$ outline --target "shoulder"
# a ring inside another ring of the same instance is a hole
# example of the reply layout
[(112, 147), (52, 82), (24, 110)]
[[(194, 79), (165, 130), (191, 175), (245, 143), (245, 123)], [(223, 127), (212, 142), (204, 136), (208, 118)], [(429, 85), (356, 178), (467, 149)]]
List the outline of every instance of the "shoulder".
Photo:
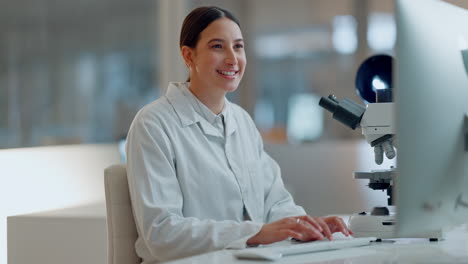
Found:
[(252, 132), (256, 132), (257, 130), (256, 126), (254, 121), (248, 112), (243, 108), (235, 103), (229, 102), (231, 107), (231, 111), (233, 115), (233, 116), (239, 125), (242, 125), (242, 127), (247, 127)]
[(173, 122), (177, 120), (175, 112), (172, 105), (171, 105), (166, 97), (162, 96), (156, 100), (146, 105), (138, 111), (132, 123), (132, 127), (135, 126), (151, 126), (149, 127), (160, 126), (166, 124), (169, 122)]
[(236, 119), (240, 119), (243, 121), (253, 124), (254, 122), (249, 113), (243, 108), (235, 103), (229, 102), (231, 111)]

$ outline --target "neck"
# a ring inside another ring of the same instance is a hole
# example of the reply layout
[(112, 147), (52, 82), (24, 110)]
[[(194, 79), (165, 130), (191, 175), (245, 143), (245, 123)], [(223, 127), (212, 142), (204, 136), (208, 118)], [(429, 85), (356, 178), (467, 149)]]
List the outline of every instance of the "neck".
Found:
[(218, 115), (223, 109), (225, 101), (225, 93), (212, 89), (210, 89), (200, 88), (204, 86), (201, 86), (196, 82), (191, 81), (189, 89), (195, 96), (199, 100), (206, 106), (215, 114)]

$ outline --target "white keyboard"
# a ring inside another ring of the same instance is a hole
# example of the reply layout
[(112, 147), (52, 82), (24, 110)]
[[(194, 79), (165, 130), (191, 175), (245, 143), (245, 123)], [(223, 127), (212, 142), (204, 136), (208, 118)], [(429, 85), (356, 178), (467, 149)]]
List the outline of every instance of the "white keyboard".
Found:
[(329, 241), (327, 240), (299, 243), (295, 244), (291, 244), (283, 246), (276, 246), (252, 248), (243, 249), (238, 251), (234, 252), (234, 256), (240, 259), (254, 259), (271, 260), (275, 260), (279, 259), (284, 256), (309, 253), (323, 251), (362, 246), (369, 245), (373, 241), (377, 239), (376, 237), (364, 237), (362, 238), (355, 238)]

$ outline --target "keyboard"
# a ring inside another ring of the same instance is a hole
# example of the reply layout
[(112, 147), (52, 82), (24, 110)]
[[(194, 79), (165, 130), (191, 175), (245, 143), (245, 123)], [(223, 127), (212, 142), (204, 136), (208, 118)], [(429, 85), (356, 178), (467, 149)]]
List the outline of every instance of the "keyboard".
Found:
[(324, 251), (369, 245), (373, 241), (377, 239), (376, 237), (363, 237), (361, 238), (355, 238), (329, 241), (329, 240), (306, 242), (285, 245), (283, 246), (270, 246), (244, 249), (234, 252), (234, 256), (240, 259), (257, 259), (274, 261), (289, 255), (301, 254)]

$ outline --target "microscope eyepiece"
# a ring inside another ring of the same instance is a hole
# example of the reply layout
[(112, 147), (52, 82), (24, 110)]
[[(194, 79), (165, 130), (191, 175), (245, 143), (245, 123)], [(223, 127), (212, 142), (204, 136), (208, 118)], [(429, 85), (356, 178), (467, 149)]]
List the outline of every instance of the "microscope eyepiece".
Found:
[(348, 99), (346, 99), (339, 101), (334, 95), (330, 95), (327, 97), (322, 97), (319, 102), (319, 105), (327, 110), (332, 113), (334, 119), (339, 121), (349, 127), (354, 129), (358, 126), (363, 115), (365, 111), (364, 107), (357, 103)]
[(322, 97), (319, 102), (319, 105), (327, 110), (332, 113), (333, 113), (336, 111), (336, 107), (337, 109), (339, 103), (337, 99), (334, 95), (330, 95), (327, 97)]

